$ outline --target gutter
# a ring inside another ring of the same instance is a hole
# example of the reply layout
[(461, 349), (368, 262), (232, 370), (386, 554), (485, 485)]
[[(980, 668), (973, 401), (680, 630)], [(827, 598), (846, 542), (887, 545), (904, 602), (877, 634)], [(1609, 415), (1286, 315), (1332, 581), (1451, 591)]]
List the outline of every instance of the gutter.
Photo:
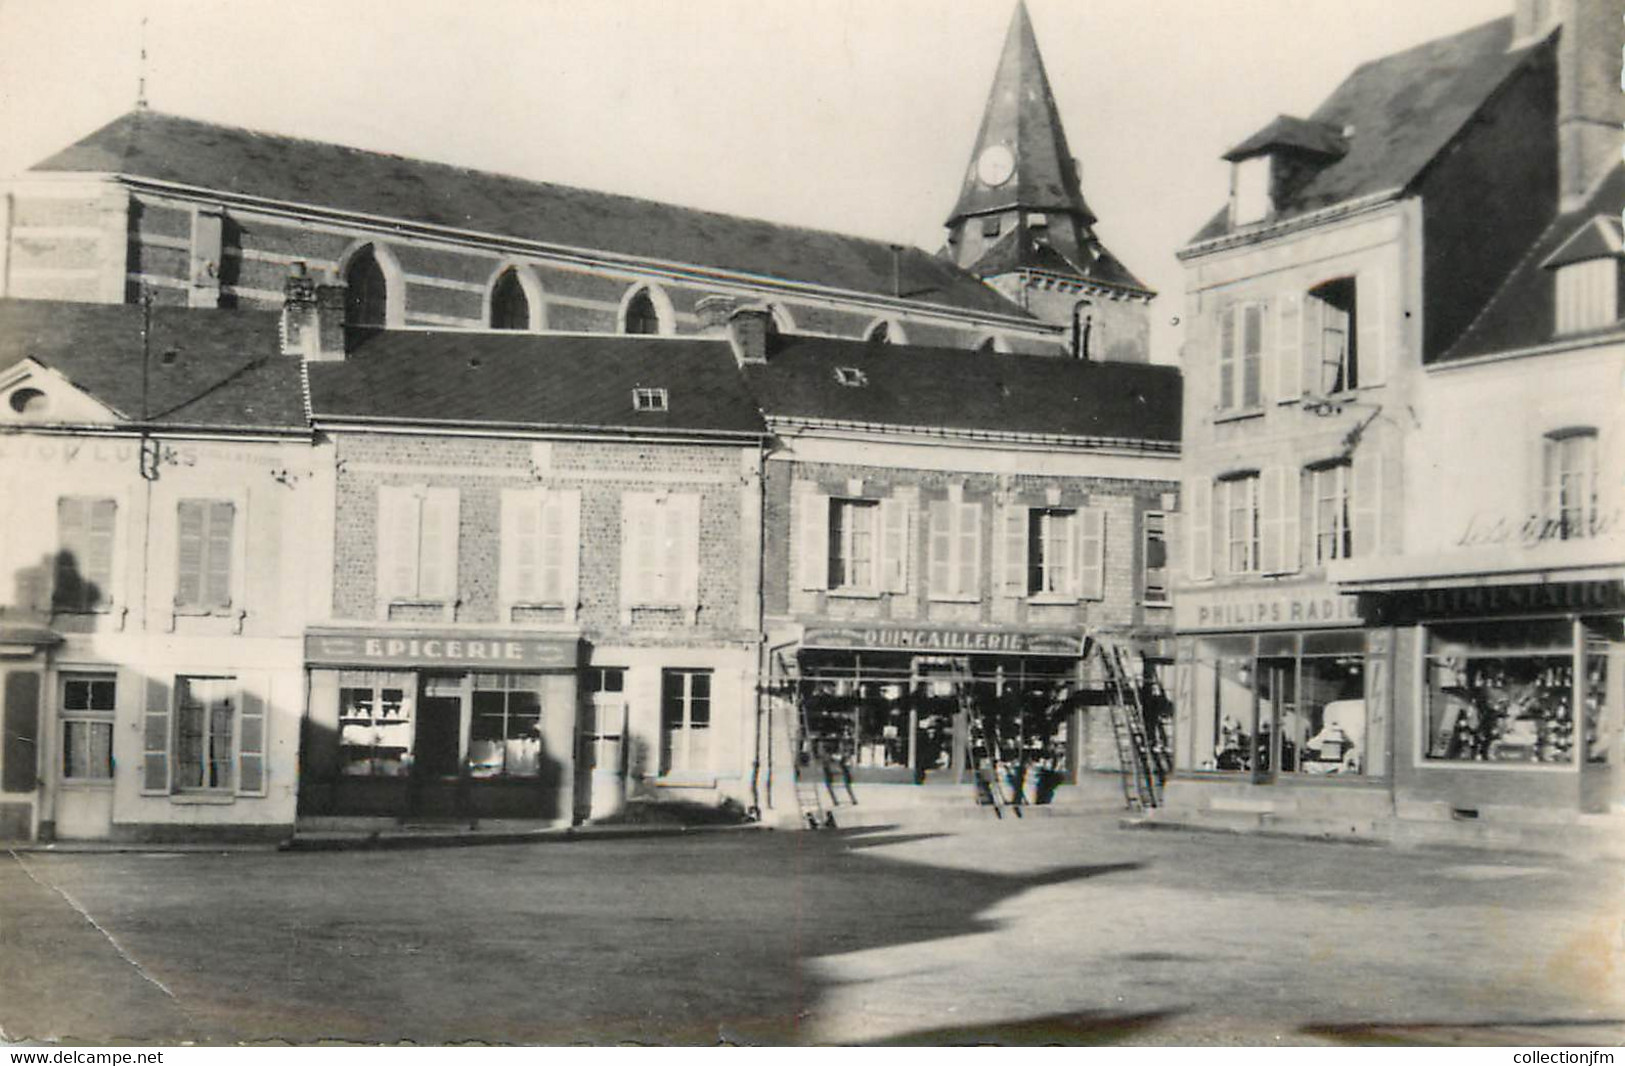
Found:
[(1175, 254), (1181, 262), (1235, 247), (1254, 244), (1326, 223), (1330, 221), (1371, 211), (1399, 198), (1405, 191), (1405, 187), (1395, 187), (1307, 213), (1242, 231), (1229, 233), (1188, 245)]
[(330, 420), (316, 414), (313, 418), (313, 427), (328, 431), (376, 432), (415, 435), (424, 433), (480, 437), (525, 437), (584, 440), (613, 440), (619, 442), (657, 441), (663, 443), (725, 443), (752, 444), (766, 439), (770, 435), (765, 431), (720, 431), (692, 430), (666, 432), (635, 427), (596, 427), (580, 425), (495, 422), (470, 423), (451, 420), (415, 419), (405, 422), (393, 416), (368, 416), (348, 415)]
[(800, 428), (815, 431), (829, 431), (834, 435), (858, 435), (912, 436), (938, 439), (961, 440), (968, 444), (1003, 443), (1083, 448), (1133, 454), (1148, 452), (1176, 456), (1181, 452), (1180, 442), (1132, 438), (1114, 438), (1059, 434), (1039, 434), (1008, 431), (884, 424), (850, 420), (768, 417), (768, 428), (775, 432)]

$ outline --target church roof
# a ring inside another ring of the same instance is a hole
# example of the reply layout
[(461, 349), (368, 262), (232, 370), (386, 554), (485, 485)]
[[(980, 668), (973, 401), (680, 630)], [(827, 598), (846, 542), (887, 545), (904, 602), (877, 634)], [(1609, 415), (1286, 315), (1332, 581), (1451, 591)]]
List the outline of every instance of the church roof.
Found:
[(991, 277), (1020, 270), (1038, 270), (1150, 293), (1150, 289), (1098, 241), (1092, 246), (1093, 254), (1085, 265), (1075, 262), (1046, 241), (1036, 239), (1030, 227), (1017, 227), (1000, 240), (974, 263), (971, 269), (980, 276)]
[(129, 112), (30, 169), (37, 172), (111, 173), (267, 199), (642, 259), (697, 266), (884, 297), (905, 293), (914, 302), (977, 313), (1030, 317), (1023, 309), (957, 266), (917, 248), (816, 230), (222, 125), (148, 111)]
[[(1276, 206), (1277, 218), (1282, 220), (1360, 198), (1407, 189), (1417, 180), (1496, 91), (1541, 45), (1508, 50), (1512, 39), (1512, 18), (1502, 18), (1359, 66), (1315, 111), (1308, 122), (1347, 133), (1347, 151), (1320, 168)], [(1191, 240), (1195, 244), (1226, 235), (1232, 228), (1228, 208), (1220, 210)], [(1285, 128), (1267, 129), (1258, 136), (1285, 134)], [(1252, 142), (1252, 137), (1228, 155)]]
[[(967, 216), (1019, 207), (1027, 210), (1069, 213), (1091, 223), (1096, 219), (1085, 201), (1025, 4), (1017, 1), (959, 198), (949, 218), (949, 225)], [(1002, 146), (1014, 159), (1013, 173), (999, 185), (988, 185), (979, 173), (979, 164), (989, 150)]]

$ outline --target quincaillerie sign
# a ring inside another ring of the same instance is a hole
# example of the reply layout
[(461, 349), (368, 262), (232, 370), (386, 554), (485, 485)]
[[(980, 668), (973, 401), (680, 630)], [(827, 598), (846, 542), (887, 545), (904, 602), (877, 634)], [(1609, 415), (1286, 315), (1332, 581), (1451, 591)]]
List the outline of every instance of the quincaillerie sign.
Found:
[(802, 642), (804, 647), (821, 648), (901, 650), (908, 651), (1079, 656), (1083, 653), (1083, 636), (1042, 631), (1002, 630), (976, 630), (935, 627), (889, 626), (823, 627), (807, 630)]
[(1319, 584), (1307, 586), (1203, 591), (1183, 591), (1174, 601), (1174, 625), (1178, 631), (1231, 630), (1359, 625), (1362, 621), (1356, 596), (1342, 594), (1330, 586)]
[(305, 658), (312, 665), (489, 667), (504, 670), (573, 668), (577, 661), (577, 641), (542, 640), (529, 637), (480, 635), (464, 632), (386, 630), (382, 631), (347, 631), (340, 633), (306, 633)]

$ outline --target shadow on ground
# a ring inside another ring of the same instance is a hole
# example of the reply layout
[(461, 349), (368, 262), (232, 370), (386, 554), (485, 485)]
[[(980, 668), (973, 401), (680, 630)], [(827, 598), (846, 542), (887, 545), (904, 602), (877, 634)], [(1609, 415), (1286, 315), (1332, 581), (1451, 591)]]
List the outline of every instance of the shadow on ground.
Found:
[(1085, 1011), (1005, 1021), (981, 1025), (917, 1030), (878, 1042), (876, 1046), (949, 1046), (992, 1045), (1012, 1047), (1068, 1046), (1097, 1046), (1121, 1043), (1141, 1031), (1176, 1016), (1176, 1012), (1163, 1011), (1115, 1014), (1104, 1012)]

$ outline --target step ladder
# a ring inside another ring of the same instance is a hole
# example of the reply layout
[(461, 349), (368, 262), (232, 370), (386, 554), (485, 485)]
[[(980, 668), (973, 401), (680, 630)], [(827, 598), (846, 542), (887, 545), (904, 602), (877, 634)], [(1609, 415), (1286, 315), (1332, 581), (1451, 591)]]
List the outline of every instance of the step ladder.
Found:
[(798, 735), (795, 746), (794, 788), (799, 820), (804, 827), (809, 829), (836, 828), (835, 814), (824, 805), (819, 789), (822, 766), (816, 759), (817, 753), (806, 706), (798, 676), (793, 670), (786, 675), (792, 690), (798, 718)]
[(966, 758), (971, 775), (976, 803), (980, 806), (990, 806), (1001, 821), (1007, 811), (1019, 819), (1022, 815), (1019, 799), (1013, 799), (1005, 793), (1004, 768), (999, 749), (999, 737), (995, 734), (990, 736), (976, 705), (968, 659), (956, 658), (953, 662), (953, 671), (948, 675), (954, 682), (960, 708), (967, 724)]
[(1160, 806), (1160, 787), (1167, 776), (1163, 761), (1167, 754), (1154, 749), (1165, 745), (1154, 745), (1149, 734), (1139, 680), (1129, 672), (1127, 654), (1114, 640), (1092, 633), (1089, 638), (1091, 649), (1100, 664), (1120, 767), (1120, 777), (1127, 807), (1131, 810), (1145, 810)]

